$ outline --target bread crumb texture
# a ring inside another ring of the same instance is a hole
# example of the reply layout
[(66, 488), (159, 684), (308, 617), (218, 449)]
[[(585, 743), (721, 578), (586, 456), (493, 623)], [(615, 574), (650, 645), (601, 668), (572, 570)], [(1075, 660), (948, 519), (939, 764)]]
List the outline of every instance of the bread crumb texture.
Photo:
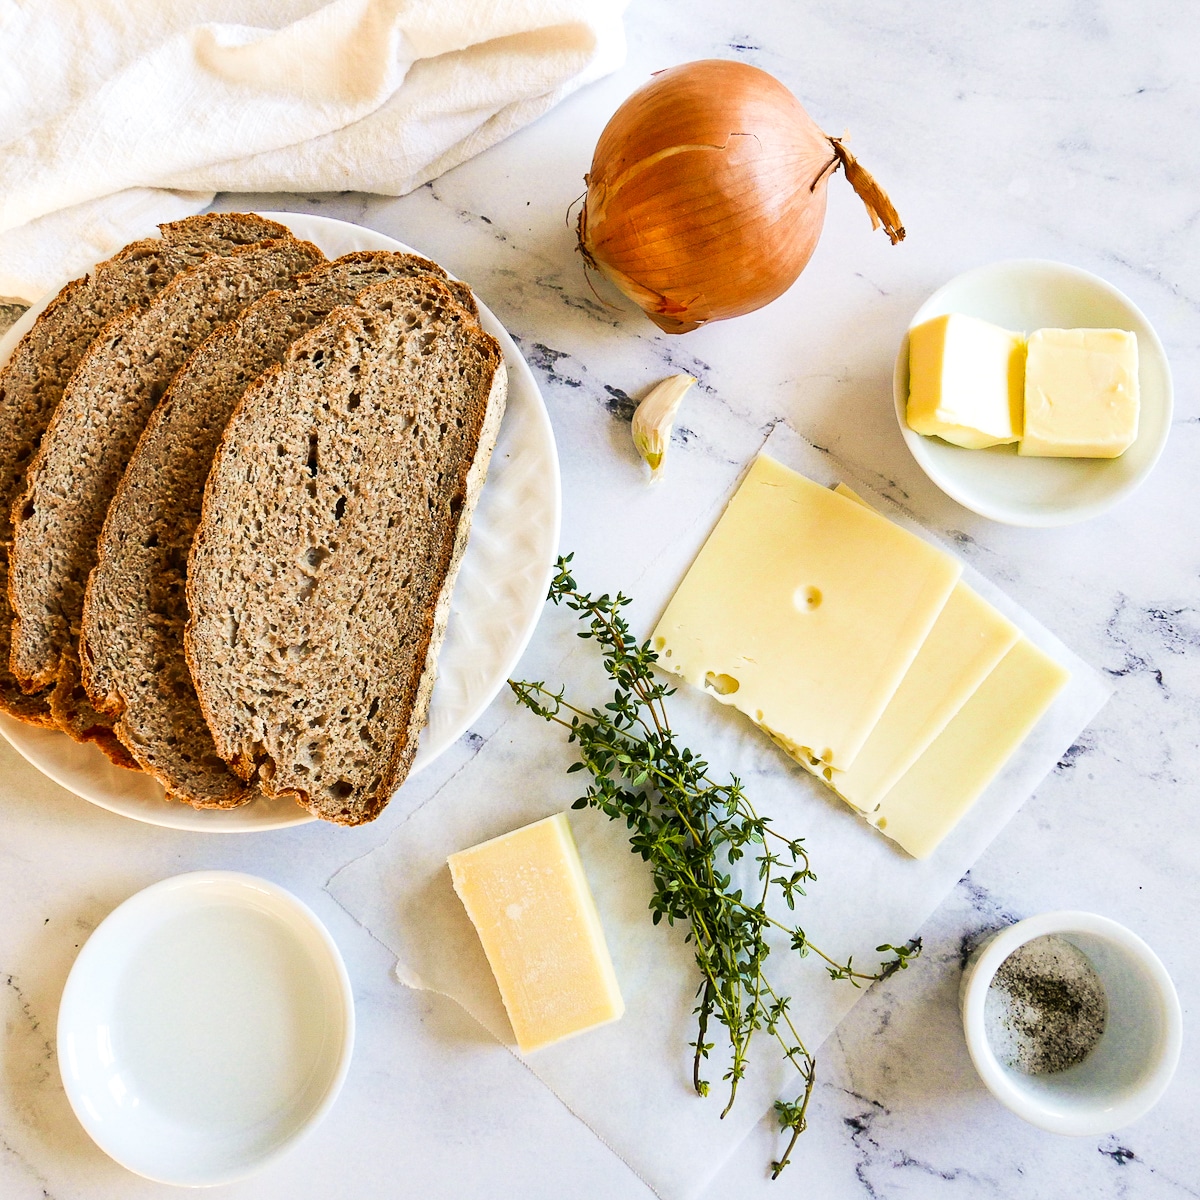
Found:
[(410, 254), (376, 251), (349, 254), (299, 277), (293, 289), (271, 292), (209, 337), (175, 377), (150, 420), (110, 506), (86, 594), (81, 642), (84, 683), (95, 707), (116, 717), (115, 731), (141, 767), (157, 777), (171, 797), (198, 807), (231, 807), (252, 800), (256, 790), (231, 772), (217, 753), (194, 690), (184, 652), (183, 633), (188, 616), (185, 593), (187, 558), (199, 520), (205, 480), (227, 423), (249, 383), (284, 358), (293, 343), (368, 286), (393, 278), (442, 273), (436, 264)]
[(206, 485), (203, 511), (188, 565), (186, 655), (219, 756), (270, 795), (289, 793), (323, 819), (352, 825), (375, 818), (408, 771), (425, 718), (454, 575), (466, 543), (467, 526), (504, 407), (505, 377), (499, 345), (481, 330), (445, 283), (429, 278), (387, 282), (365, 290), (353, 307), (340, 308), (247, 390), (225, 433)]

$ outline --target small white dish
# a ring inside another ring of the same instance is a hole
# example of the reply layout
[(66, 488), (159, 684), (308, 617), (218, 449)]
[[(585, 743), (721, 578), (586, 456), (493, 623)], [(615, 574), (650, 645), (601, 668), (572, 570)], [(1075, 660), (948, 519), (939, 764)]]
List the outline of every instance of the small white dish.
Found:
[[(1175, 988), (1160, 960), (1143, 940), (1113, 920), (1087, 912), (1057, 911), (1023, 920), (998, 932), (979, 947), (968, 962), (960, 990), (962, 1016), (968, 1049), (980, 1078), (998, 1100), (1021, 1118), (1046, 1131), (1073, 1136), (1098, 1136), (1122, 1128), (1145, 1114), (1161, 1097), (1177, 1068), (1182, 1038), (1182, 1016)], [(1047, 935), (1060, 936), (1087, 956), (1104, 986), (1109, 1007), (1105, 1029), (1091, 1053), (1078, 1065), (1053, 1074), (1029, 1075), (1010, 1068), (999, 1060), (987, 1035), (984, 1003), (999, 966), (1020, 946)]]
[(197, 1187), (228, 1183), (255, 1174), (288, 1150), (329, 1111), (348, 1071), (354, 1040), (354, 1007), (350, 983), (337, 946), (314, 913), (286, 890), (254, 876), (222, 870), (182, 874), (146, 888), (120, 905), (95, 930), (76, 958), (61, 999), (57, 1037), (59, 1065), (69, 1102), (87, 1133), (108, 1155), (133, 1172), (158, 1182)]
[(1147, 476), (1164, 450), (1174, 408), (1171, 374), (1162, 343), (1143, 313), (1116, 287), (1082, 269), (1046, 260), (1010, 260), (983, 266), (956, 277), (933, 294), (914, 315), (910, 327), (949, 312), (973, 316), (1015, 331), (1029, 333), (1038, 328), (1121, 328), (1137, 334), (1141, 407), (1138, 437), (1131, 447), (1117, 459), (1019, 458), (1013, 445), (972, 451), (912, 431), (906, 421), (909, 378), (907, 333), (902, 341), (895, 363), (893, 385), (896, 417), (906, 444), (926, 475), (950, 497), (972, 511), (999, 522), (1019, 526), (1045, 527), (1069, 524), (1097, 516), (1131, 493)]
[[(472, 523), (471, 535), (455, 587), (446, 638), (438, 658), (438, 676), (410, 777), (433, 761), (469, 728), (504, 685), (528, 643), (544, 607), (558, 545), (561, 514), (560, 474), (553, 430), (535, 378), (513, 340), (491, 311), (480, 302), (480, 324), (500, 342), (508, 371), (508, 400), (500, 434)], [(317, 819), (290, 799), (259, 797), (239, 808), (202, 810), (166, 800), (161, 786), (150, 775), (115, 767), (95, 745), (77, 743), (60, 731), (38, 728), (0, 713), (0, 732), (25, 759), (55, 782), (103, 809), (150, 824), (209, 833), (257, 832), (308, 823)], [(385, 235), (344, 221), (309, 214), (269, 212), (261, 214), (286, 224), (296, 236), (312, 241), (331, 259), (357, 250), (382, 250), (421, 253)], [(33, 307), (0, 339), (1, 365), (53, 295)]]

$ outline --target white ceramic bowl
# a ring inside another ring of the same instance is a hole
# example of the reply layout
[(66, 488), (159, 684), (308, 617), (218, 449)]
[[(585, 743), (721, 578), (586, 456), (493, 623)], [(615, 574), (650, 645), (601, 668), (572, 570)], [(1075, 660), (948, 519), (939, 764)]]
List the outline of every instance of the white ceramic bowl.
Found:
[(86, 1131), (102, 1150), (128, 1169), (155, 1181), (194, 1187), (228, 1183), (256, 1173), (291, 1148), (330, 1109), (348, 1070), (354, 1039), (354, 1009), (350, 983), (337, 947), (315, 914), (290, 893), (266, 880), (235, 872), (211, 871), (174, 876), (139, 892), (114, 910), (95, 930), (76, 959), (62, 996), (57, 1033), (59, 1065), (68, 1099)]
[(910, 327), (946, 313), (963, 313), (1026, 334), (1038, 328), (1119, 328), (1135, 332), (1138, 341), (1141, 413), (1137, 440), (1117, 459), (1022, 458), (1012, 445), (972, 451), (912, 431), (906, 419), (909, 378), (907, 333), (901, 343), (894, 368), (894, 409), (907, 446), (928, 477), (952, 499), (980, 515), (1011, 525), (1048, 527), (1094, 518), (1131, 493), (1151, 472), (1165, 445), (1174, 408), (1171, 375), (1163, 346), (1146, 317), (1127, 297), (1109, 283), (1079, 268), (1045, 260), (1013, 260), (987, 265), (958, 276), (934, 293), (913, 316)]
[[(1060, 911), (1039, 915), (1007, 927), (983, 943), (972, 956), (962, 979), (961, 1008), (968, 1049), (978, 1074), (995, 1097), (1018, 1116), (1051, 1133), (1094, 1137), (1124, 1127), (1145, 1114), (1161, 1097), (1176, 1070), (1182, 1038), (1181, 1010), (1175, 988), (1163, 965), (1147, 944), (1119, 923), (1087, 912)], [(993, 1051), (985, 1027), (985, 1000), (996, 970), (1019, 946), (1046, 935), (1060, 936), (1085, 954), (1103, 982), (1109, 1003), (1105, 1031), (1088, 1057), (1075, 1067), (1054, 1074), (1028, 1075), (1005, 1066)]]

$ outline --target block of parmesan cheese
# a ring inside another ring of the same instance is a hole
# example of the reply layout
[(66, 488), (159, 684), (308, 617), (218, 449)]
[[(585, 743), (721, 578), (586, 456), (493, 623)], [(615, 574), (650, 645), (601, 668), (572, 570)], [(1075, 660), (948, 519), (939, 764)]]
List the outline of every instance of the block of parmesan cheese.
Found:
[(449, 856), (448, 862), (455, 890), (477, 930), (522, 1054), (620, 1018), (624, 1007), (599, 917), (566, 816), (561, 813)]

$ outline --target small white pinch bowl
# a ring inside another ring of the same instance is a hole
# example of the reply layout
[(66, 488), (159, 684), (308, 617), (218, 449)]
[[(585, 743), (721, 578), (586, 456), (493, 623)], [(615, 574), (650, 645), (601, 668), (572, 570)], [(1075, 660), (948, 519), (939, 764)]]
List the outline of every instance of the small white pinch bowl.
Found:
[[(1048, 1132), (1076, 1136), (1097, 1136), (1118, 1130), (1141, 1117), (1157, 1102), (1169, 1084), (1179, 1061), (1183, 1019), (1175, 987), (1160, 960), (1143, 940), (1113, 920), (1083, 911), (1059, 911), (1034, 916), (1001, 930), (979, 946), (969, 960), (961, 983), (960, 1002), (967, 1045), (977, 1073), (994, 1096), (1019, 1117)], [(995, 1055), (985, 1029), (985, 1000), (992, 980), (1002, 963), (1021, 945), (1049, 934), (1063, 938), (1085, 954), (1103, 982), (1109, 1003), (1105, 1031), (1087, 1059), (1066, 1071), (1030, 1076), (1005, 1066)]]
[(336, 944), (315, 914), (289, 892), (266, 880), (236, 872), (206, 871), (172, 877), (139, 892), (116, 908), (95, 930), (78, 955), (64, 988), (57, 1029), (58, 1057), (65, 1091), (77, 1118), (97, 1145), (125, 1168), (158, 1182), (193, 1187), (222, 1185), (254, 1175), (293, 1147), (329, 1111), (348, 1071), (354, 1039), (354, 1004), (349, 980)]
[(1125, 453), (1116, 459), (1041, 458), (1017, 456), (1015, 444), (971, 451), (914, 431), (907, 425), (906, 411), (909, 387), (909, 340), (906, 332), (896, 358), (893, 380), (895, 412), (905, 443), (926, 475), (947, 495), (970, 510), (995, 521), (1016, 526), (1046, 527), (1070, 524), (1096, 517), (1126, 497), (1147, 477), (1161, 455), (1169, 432), (1173, 409), (1172, 377), (1162, 343), (1144, 314), (1117, 288), (1083, 269), (1048, 260), (1010, 260), (979, 267), (958, 276), (936, 291), (914, 315), (909, 328), (944, 314), (967, 314), (1025, 334), (1040, 328), (1121, 328), (1137, 334), (1141, 405), (1138, 437)]

